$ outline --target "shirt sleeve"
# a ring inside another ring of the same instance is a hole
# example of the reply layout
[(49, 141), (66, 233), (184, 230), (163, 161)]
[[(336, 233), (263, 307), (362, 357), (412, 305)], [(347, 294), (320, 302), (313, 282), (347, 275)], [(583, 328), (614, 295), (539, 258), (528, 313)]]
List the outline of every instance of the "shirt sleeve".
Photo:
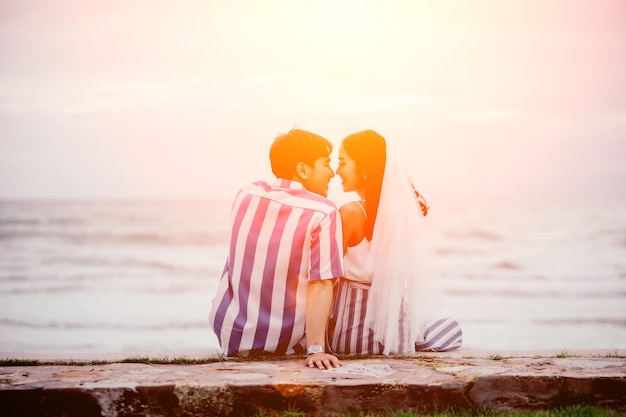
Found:
[(343, 275), (342, 227), (338, 210), (333, 210), (322, 218), (318, 225), (313, 231), (311, 241), (311, 257), (309, 271), (309, 280), (319, 280), (336, 278)]

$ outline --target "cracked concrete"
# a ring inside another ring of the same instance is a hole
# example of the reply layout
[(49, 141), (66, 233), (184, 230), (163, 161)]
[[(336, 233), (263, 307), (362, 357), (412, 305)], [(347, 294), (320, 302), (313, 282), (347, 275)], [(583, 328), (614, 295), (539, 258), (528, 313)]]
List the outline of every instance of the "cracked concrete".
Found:
[(112, 363), (99, 365), (72, 365), (0, 366), (0, 413), (4, 416), (41, 416), (45, 415), (82, 416), (235, 416), (255, 415), (259, 411), (297, 410), (310, 415), (336, 415), (349, 412), (381, 412), (405, 410), (428, 412), (447, 409), (466, 410), (482, 408), (497, 410), (536, 410), (577, 404), (600, 405), (621, 410), (626, 410), (626, 358), (607, 354), (600, 356), (587, 352), (569, 357), (548, 357), (520, 351), (509, 356), (460, 353), (421, 354), (400, 358), (343, 359), (343, 368), (322, 371), (305, 367), (302, 358), (256, 362), (226, 361), (194, 365)]

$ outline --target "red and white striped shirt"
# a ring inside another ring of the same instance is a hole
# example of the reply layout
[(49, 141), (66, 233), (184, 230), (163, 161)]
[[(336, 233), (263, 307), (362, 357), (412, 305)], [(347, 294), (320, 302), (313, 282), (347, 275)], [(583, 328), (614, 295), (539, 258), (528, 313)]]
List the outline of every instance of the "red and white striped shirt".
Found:
[(271, 186), (263, 181), (254, 183), (240, 190), (233, 205), (231, 223), (230, 252), (212, 306), (209, 319), (224, 351), (228, 357), (247, 350), (259, 350), (284, 354), (295, 353), (294, 345), (305, 346), (305, 315), (308, 281), (336, 278), (342, 275), (343, 262), (342, 245), (342, 232), (339, 214), (334, 202), (308, 191), (298, 182), (279, 179)]

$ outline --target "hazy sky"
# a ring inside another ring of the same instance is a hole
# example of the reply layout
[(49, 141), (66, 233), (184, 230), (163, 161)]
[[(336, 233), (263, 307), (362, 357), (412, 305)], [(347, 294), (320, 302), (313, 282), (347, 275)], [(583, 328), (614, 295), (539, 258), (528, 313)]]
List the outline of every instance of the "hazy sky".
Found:
[(295, 126), (318, 133), (338, 144), (345, 135), (367, 128), (378, 130), (410, 162), (419, 188), (426, 194), (448, 196), (495, 196), (541, 198), (547, 196), (626, 197), (626, 0), (500, 1), (334, 1), (261, 0), (257, 1), (166, 1), (0, 0), (0, 198), (115, 198), (232, 196), (240, 184), (257, 179), (272, 179), (267, 156), (273, 137)]

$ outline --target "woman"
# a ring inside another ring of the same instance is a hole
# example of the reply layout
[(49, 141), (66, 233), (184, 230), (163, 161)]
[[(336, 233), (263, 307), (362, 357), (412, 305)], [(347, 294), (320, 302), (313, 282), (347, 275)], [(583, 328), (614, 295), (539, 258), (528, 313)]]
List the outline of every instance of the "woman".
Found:
[(338, 284), (330, 328), (331, 348), (338, 353), (387, 354), (403, 354), (423, 350), (448, 350), (460, 347), (462, 332), (457, 322), (448, 318), (440, 318), (434, 310), (438, 305), (430, 280), (434, 274), (431, 262), (434, 255), (425, 244), (423, 217), (425, 213), (420, 206), (416, 193), (407, 174), (388, 152), (385, 139), (374, 131), (367, 130), (345, 137), (339, 150), (339, 165), (336, 173), (341, 177), (344, 192), (357, 192), (361, 200), (348, 203), (340, 208), (343, 227), (344, 275)]

